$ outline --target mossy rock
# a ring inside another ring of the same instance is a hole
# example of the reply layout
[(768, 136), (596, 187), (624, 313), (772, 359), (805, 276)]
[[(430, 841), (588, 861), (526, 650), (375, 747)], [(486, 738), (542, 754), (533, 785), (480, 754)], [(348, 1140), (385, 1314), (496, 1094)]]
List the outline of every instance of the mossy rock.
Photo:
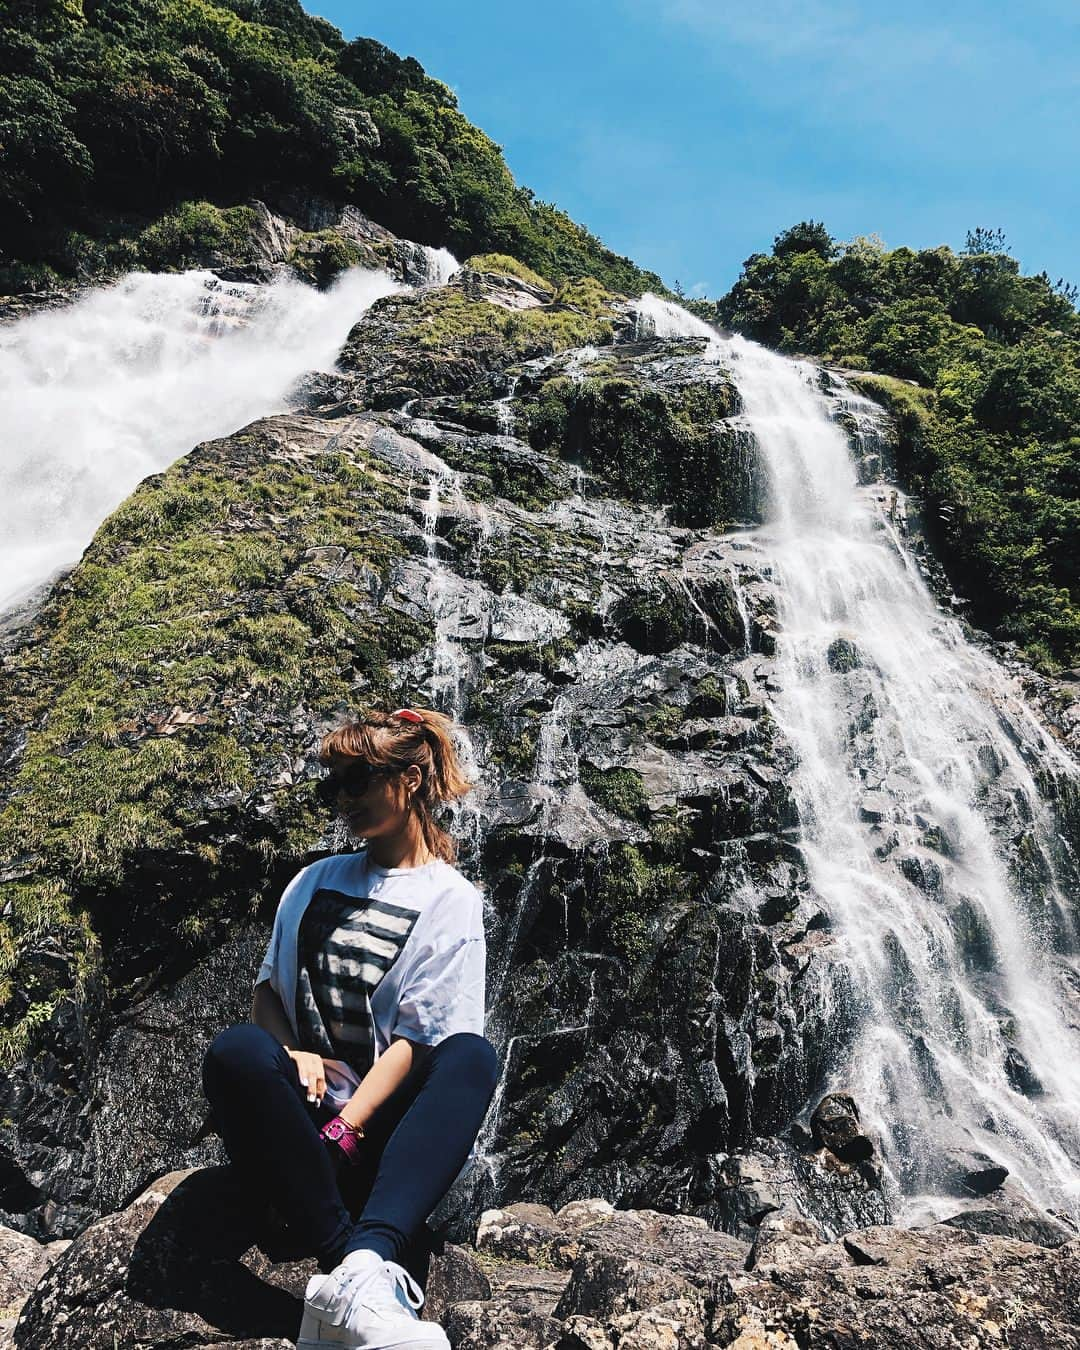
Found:
[[(405, 616), (376, 610), (367, 578), (383, 576), (402, 548), (382, 521), (404, 497), (367, 463), (363, 450), (335, 447), (336, 423), (292, 416), (258, 424), (227, 440), (208, 444), (145, 483), (101, 526), (78, 568), (57, 588), (38, 621), (37, 638), (8, 660), (0, 726), (26, 729), (0, 804), (0, 857), (22, 860), (17, 877), (2, 888), (5, 917), (0, 925), (5, 1058), (15, 1057), (36, 1022), (107, 931), (111, 958), (128, 980), (144, 968), (150, 950), (204, 943), (260, 899), (271, 873), (302, 857), (326, 827), (305, 777), (292, 767), (298, 750), (313, 755), (317, 733), (361, 696), (394, 697), (389, 663), (430, 641), (430, 627)], [(32, 959), (44, 932), (64, 930), (77, 937), (63, 970)]]
[(525, 408), (531, 444), (579, 462), (602, 478), (616, 494), (636, 501), (669, 506), (675, 522), (692, 525), (716, 525), (756, 515), (759, 491), (754, 459), (746, 456), (736, 434), (723, 421), (736, 409), (735, 389), (724, 382), (698, 382), (667, 388), (652, 387), (634, 374), (623, 373), (578, 381), (560, 375), (541, 385)]
[(386, 260), (370, 247), (346, 238), (334, 229), (329, 228), (318, 232), (300, 234), (291, 248), (288, 260), (294, 272), (304, 280), (319, 287), (329, 286), (344, 272), (353, 267), (373, 268), (384, 265)]
[(610, 621), (621, 637), (640, 653), (653, 655), (670, 651), (685, 640), (693, 626), (695, 616), (687, 597), (670, 586), (634, 589), (617, 601), (609, 615)]
[(508, 255), (498, 253), (476, 254), (466, 260), (464, 267), (478, 273), (502, 275), (514, 277), (539, 291), (544, 291), (554, 295), (556, 288), (553, 284), (525, 264)]
[(366, 381), (367, 401), (381, 407), (399, 406), (404, 392), (429, 396), (487, 391), (489, 397), (497, 396), (499, 375), (513, 365), (587, 344), (611, 343), (619, 316), (612, 307), (614, 296), (587, 278), (561, 287), (553, 302), (525, 310), (510, 310), (467, 292), (455, 284), (420, 293), (397, 296), (379, 303), (354, 329), (339, 359), (339, 366)]
[(827, 649), (826, 658), (830, 669), (837, 673), (847, 673), (860, 667), (862, 663), (861, 656), (857, 647), (854, 642), (847, 638), (839, 637), (832, 642)]
[(582, 787), (588, 795), (608, 810), (631, 819), (641, 819), (646, 816), (648, 800), (642, 778), (635, 770), (621, 767), (602, 770), (586, 762), (581, 765), (579, 774)]

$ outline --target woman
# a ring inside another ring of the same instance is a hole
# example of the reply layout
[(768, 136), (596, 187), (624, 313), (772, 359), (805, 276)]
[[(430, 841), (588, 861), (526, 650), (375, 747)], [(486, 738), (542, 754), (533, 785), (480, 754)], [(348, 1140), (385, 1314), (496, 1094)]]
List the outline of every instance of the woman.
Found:
[(251, 1024), (229, 1028), (215, 1039), (204, 1062), (204, 1086), (231, 1161), (254, 1193), (271, 1202), (325, 1272), (308, 1283), (299, 1349), (447, 1350), (443, 1329), (416, 1316), (424, 1296), (402, 1263), (430, 1214), (464, 1165), (498, 1081), (496, 1054), (483, 1036), (485, 954), (481, 894), (453, 868), (454, 842), (435, 820), (435, 810), (469, 789), (451, 741), (452, 721), (437, 712), (400, 709), (393, 713), (374, 712), (325, 736), (319, 758), (331, 771), (319, 788), (366, 847), (326, 858), (302, 870), (284, 890), (254, 993)]

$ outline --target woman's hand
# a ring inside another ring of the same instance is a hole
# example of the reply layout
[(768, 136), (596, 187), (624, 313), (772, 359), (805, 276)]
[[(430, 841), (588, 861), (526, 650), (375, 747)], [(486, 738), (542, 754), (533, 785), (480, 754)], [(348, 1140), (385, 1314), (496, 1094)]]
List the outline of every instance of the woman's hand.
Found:
[(307, 1091), (307, 1101), (320, 1106), (326, 1089), (325, 1073), (322, 1058), (316, 1053), (294, 1050), (284, 1047), (296, 1066), (300, 1083)]

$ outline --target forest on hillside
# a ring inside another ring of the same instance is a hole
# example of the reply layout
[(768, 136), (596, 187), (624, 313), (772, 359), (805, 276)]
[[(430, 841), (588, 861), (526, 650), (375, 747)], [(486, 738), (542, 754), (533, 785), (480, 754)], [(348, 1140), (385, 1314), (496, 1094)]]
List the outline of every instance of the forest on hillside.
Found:
[(418, 242), (446, 246), (461, 256), (492, 251), (511, 254), (556, 281), (589, 273), (627, 294), (660, 285), (659, 279), (613, 253), (567, 215), (515, 183), (498, 146), (463, 116), (451, 91), (418, 64), (365, 37), (347, 42), (331, 24), (304, 12), (297, 0), (0, 0), (0, 291), (22, 290), (104, 270), (174, 261), (193, 243), (224, 239), (240, 222), (228, 212), (257, 194), (273, 200), (298, 193), (319, 194), (356, 205), (383, 225)]

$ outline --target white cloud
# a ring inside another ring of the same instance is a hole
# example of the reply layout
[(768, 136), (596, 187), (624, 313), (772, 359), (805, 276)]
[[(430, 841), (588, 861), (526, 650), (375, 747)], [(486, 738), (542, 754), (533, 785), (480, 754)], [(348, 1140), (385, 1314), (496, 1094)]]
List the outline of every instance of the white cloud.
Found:
[[(956, 14), (935, 19), (919, 9), (902, 11), (867, 0), (761, 0), (751, 5), (712, 0), (628, 0), (637, 13), (692, 32), (703, 41), (704, 50), (728, 62), (736, 49), (753, 63), (742, 71), (747, 82), (769, 78), (771, 67), (780, 67), (790, 92), (810, 84), (832, 97), (857, 90), (885, 90), (923, 80), (989, 79), (998, 68), (1025, 58), (1013, 33), (996, 32), (990, 23), (971, 24)], [(828, 90), (820, 88), (822, 78), (829, 80)]]

